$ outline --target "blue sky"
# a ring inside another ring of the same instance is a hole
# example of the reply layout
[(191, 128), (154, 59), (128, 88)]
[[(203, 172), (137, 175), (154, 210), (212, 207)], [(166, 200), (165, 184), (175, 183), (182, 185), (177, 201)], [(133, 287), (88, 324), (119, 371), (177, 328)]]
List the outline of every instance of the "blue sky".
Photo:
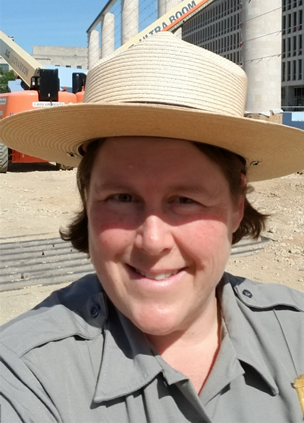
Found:
[(13, 36), (17, 44), (32, 55), (32, 46), (37, 45), (66, 46), (87, 47), (87, 36), (86, 31), (108, 1), (104, 0), (4, 0), (0, 0), (0, 29), (8, 35)]

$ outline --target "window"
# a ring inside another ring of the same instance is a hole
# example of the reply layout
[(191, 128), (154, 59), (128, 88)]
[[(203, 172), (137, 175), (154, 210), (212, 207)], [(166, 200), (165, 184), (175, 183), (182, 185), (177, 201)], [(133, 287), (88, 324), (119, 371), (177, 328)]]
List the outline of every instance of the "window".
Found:
[(285, 35), (286, 31), (286, 17), (284, 14), (282, 24), (282, 35)]
[(82, 65), (77, 65), (77, 69), (82, 69)]
[(294, 92), (295, 104), (298, 106), (303, 106), (304, 104), (304, 88), (302, 87), (298, 87), (300, 88), (294, 88)]
[(290, 36), (287, 40), (287, 57), (290, 57), (291, 55), (291, 40)]
[(290, 81), (291, 79), (291, 63), (289, 60), (287, 63), (287, 80)]
[(282, 64), (282, 80), (284, 83), (285, 80), (285, 76), (286, 64), (284, 61)]
[(297, 54), (297, 38), (295, 35), (293, 38), (293, 56), (296, 56)]
[(288, 14), (288, 18), (287, 29), (287, 33), (290, 33), (291, 31), (291, 14)]
[(283, 12), (287, 11), (286, 10), (286, 0), (283, 0)]
[(298, 62), (298, 79), (301, 80), (302, 80), (303, 76), (302, 59), (299, 59)]
[(5, 63), (1, 63), (0, 66), (0, 67), (3, 71), (4, 72), (8, 72), (9, 70), (9, 65)]
[(284, 59), (286, 55), (286, 39), (283, 39), (282, 42), (282, 58)]
[(300, 34), (298, 38), (299, 43), (298, 44), (298, 55), (302, 55), (303, 43), (302, 38), (302, 34)]
[(297, 63), (295, 59), (293, 62), (293, 78), (291, 79), (296, 80), (297, 68)]

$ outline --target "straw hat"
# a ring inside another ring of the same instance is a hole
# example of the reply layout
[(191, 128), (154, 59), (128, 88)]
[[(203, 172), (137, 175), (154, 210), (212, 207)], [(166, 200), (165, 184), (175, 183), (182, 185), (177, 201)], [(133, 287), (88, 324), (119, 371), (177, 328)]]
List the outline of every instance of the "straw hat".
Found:
[(304, 132), (281, 125), (245, 118), (244, 113), (246, 93), (246, 75), (239, 66), (213, 53), (178, 39), (173, 34), (161, 33), (142, 41), (108, 60), (102, 61), (88, 73), (84, 103), (59, 107), (53, 107), (20, 113), (2, 120), (0, 124), (0, 139), (11, 148), (49, 161), (77, 167), (81, 159), (82, 145), (91, 140), (107, 137), (122, 136), (148, 136), (189, 140), (206, 143), (222, 147), (243, 156), (247, 160), (249, 181), (253, 181), (273, 178), (304, 169)]

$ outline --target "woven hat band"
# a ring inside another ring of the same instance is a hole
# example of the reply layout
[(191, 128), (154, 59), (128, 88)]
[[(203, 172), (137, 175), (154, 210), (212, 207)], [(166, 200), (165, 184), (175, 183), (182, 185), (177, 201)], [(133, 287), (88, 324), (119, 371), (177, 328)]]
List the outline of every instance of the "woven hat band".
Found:
[(248, 166), (247, 178), (250, 182), (273, 178), (304, 170), (304, 138), (302, 130), (283, 125), (246, 118), (244, 113), (247, 79), (242, 69), (236, 64), (202, 48), (183, 41), (168, 33), (159, 33), (105, 60), (100, 61), (88, 74), (84, 103), (70, 104), (60, 107), (51, 107), (19, 113), (0, 120), (0, 138), (8, 147), (29, 155), (76, 168), (81, 161), (80, 148), (95, 139), (119, 137), (140, 137), (144, 146), (146, 138), (175, 139), (198, 142), (217, 146), (235, 153), (245, 158)]
[(244, 115), (247, 81), (246, 75), (238, 65), (204, 49), (187, 43), (183, 43), (170, 33), (160, 33), (131, 47), (117, 56), (105, 61), (102, 61), (88, 73), (85, 96), (85, 103), (153, 103), (173, 105), (181, 107), (193, 108), (212, 113), (240, 117)]

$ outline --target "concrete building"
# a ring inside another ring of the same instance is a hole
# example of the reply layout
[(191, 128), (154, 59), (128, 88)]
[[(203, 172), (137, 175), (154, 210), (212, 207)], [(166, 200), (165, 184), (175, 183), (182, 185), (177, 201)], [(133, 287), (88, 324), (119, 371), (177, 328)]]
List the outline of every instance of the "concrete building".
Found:
[(225, 57), (240, 65), (246, 71), (249, 87), (246, 108), (247, 112), (262, 112), (267, 113), (271, 110), (281, 109), (281, 17), (280, 8), (281, 0), (268, 0), (267, 2), (231, 0), (216, 0), (210, 6), (198, 14), (183, 26), (183, 39), (187, 41), (205, 48)]
[(247, 74), (249, 83), (246, 110), (254, 112), (267, 112), (267, 109), (304, 110), (304, 103), (303, 40), (304, 36), (303, 21), (303, 0), (283, 0), (283, 7), (281, 0), (254, 1), (248, 0), (216, 0), (207, 8), (183, 25), (183, 39), (197, 45), (204, 47), (229, 59), (243, 67)]
[[(302, 0), (215, 0), (193, 18), (184, 24), (182, 28), (182, 38), (186, 41), (201, 46), (225, 57), (242, 66), (248, 75), (249, 87), (246, 108), (248, 112), (267, 112), (281, 108), (285, 110), (298, 111), (304, 110), (304, 56), (303, 49), (304, 35), (303, 14), (304, 8)], [(88, 30), (89, 38), (96, 25), (101, 25), (101, 40), (103, 40), (103, 21), (106, 14), (110, 12), (116, 0), (109, 0)], [(129, 21), (125, 20), (127, 26), (138, 27), (138, 9), (137, 1), (130, 0), (129, 6), (133, 8), (129, 15)], [(168, 10), (173, 0), (153, 0), (158, 2), (158, 17)], [(107, 30), (107, 37), (113, 47), (114, 33), (114, 16), (111, 25), (111, 31)], [(123, 27), (121, 33), (128, 32)], [(121, 3), (126, 6), (127, 0)], [(106, 55), (99, 53), (99, 57)]]
[(295, 110), (299, 109), (304, 110), (304, 53), (303, 49), (304, 43), (304, 32), (303, 17), (304, 7), (303, 0), (283, 0), (282, 3), (282, 106), (287, 110), (291, 109)]
[(87, 47), (67, 47), (45, 46), (33, 46), (33, 52), (32, 56), (39, 62), (43, 65), (51, 65), (63, 67), (68, 67), (80, 69), (88, 69), (88, 51)]

